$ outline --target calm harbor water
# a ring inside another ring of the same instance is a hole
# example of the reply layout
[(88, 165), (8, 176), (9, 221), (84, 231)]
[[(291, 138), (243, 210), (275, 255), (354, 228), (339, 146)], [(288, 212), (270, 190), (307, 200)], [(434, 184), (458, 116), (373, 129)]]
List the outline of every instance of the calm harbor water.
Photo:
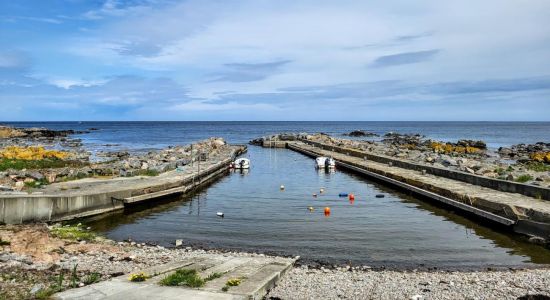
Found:
[[(192, 196), (171, 199), (159, 205), (138, 207), (89, 221), (90, 226), (111, 238), (153, 242), (169, 246), (177, 239), (183, 239), (184, 243), (209, 247), (251, 251), (265, 251), (278, 254), (299, 255), (307, 259), (341, 263), (349, 262), (377, 266), (413, 266), (464, 267), (528, 265), (550, 263), (550, 250), (528, 243), (521, 237), (482, 226), (456, 214), (346, 172), (320, 173), (314, 169), (312, 159), (288, 150), (250, 147), (246, 156), (252, 160), (252, 169), (246, 173), (234, 173)], [(550, 140), (550, 123), (500, 123), (488, 122), (472, 123), (450, 122), (82, 122), (14, 123), (15, 126), (41, 126), (57, 129), (85, 130), (92, 127), (100, 129), (80, 136), (88, 149), (144, 151), (176, 144), (186, 144), (212, 136), (222, 136), (232, 143), (245, 143), (258, 136), (280, 132), (325, 132), (336, 136), (357, 128), (382, 134), (391, 131), (403, 133), (420, 133), (439, 140), (478, 139), (486, 141), (491, 147)], [(354, 193), (357, 197), (353, 202), (337, 196), (340, 192)], [(329, 217), (324, 217), (323, 210), (327, 205), (333, 211)], [(315, 198), (311, 195), (322, 187), (327, 191)], [(225, 212), (225, 218), (216, 217), (218, 211)], [(375, 198), (378, 193), (386, 194), (386, 198)], [(287, 188), (283, 191), (278, 190), (281, 183)]]
[[(366, 264), (376, 266), (414, 267), (419, 265), (443, 267), (464, 267), (525, 265), (539, 263), (550, 263), (550, 250), (528, 243), (518, 237), (494, 231), (445, 210), (371, 182), (363, 178), (344, 172), (327, 173), (315, 171), (313, 160), (302, 155), (285, 149), (269, 149), (250, 147), (247, 156), (252, 160), (252, 167), (248, 173), (233, 173), (200, 193), (151, 208), (144, 206), (92, 221), (88, 225), (115, 240), (131, 239), (142, 242), (155, 242), (169, 247), (177, 239), (183, 239), (184, 243), (210, 248), (219, 248), (252, 251), (266, 251), (277, 254), (298, 255), (306, 259), (334, 263)], [(353, 202), (337, 196), (340, 192), (354, 193), (357, 198)], [(327, 218), (323, 213), (323, 207), (331, 207), (331, 214)], [(225, 212), (225, 219), (215, 216), (218, 211)], [(386, 194), (386, 198), (375, 198), (378, 193)], [(285, 185), (285, 191), (278, 189), (281, 184)], [(312, 213), (307, 209), (310, 205), (315, 209)], [(325, 188), (325, 193), (319, 194), (321, 187)]]

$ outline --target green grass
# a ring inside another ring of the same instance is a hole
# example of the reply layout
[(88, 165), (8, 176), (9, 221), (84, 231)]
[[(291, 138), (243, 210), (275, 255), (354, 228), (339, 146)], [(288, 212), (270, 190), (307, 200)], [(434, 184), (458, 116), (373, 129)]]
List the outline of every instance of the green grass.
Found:
[(84, 283), (87, 285), (95, 283), (100, 281), (101, 279), (101, 274), (100, 274), (96, 272), (93, 272), (84, 277), (83, 282)]
[(518, 177), (515, 181), (520, 183), (524, 183), (533, 179), (533, 177), (529, 175), (525, 175), (527, 174), (523, 175), (522, 175)]
[(180, 269), (174, 273), (164, 278), (160, 281), (160, 284), (166, 286), (185, 286), (195, 288), (201, 287), (205, 284), (205, 280), (201, 278), (198, 274), (196, 270)]
[(545, 172), (550, 171), (550, 165), (540, 162), (530, 162), (524, 165), (527, 169), (539, 172)]
[(83, 166), (84, 163), (77, 161), (63, 160), (52, 158), (45, 159), (39, 160), (32, 160), (12, 159), (2, 158), (0, 161), (0, 171), (4, 171), (8, 169), (22, 170), (23, 169), (40, 169), (53, 168), (72, 167), (76, 167)]
[(50, 183), (44, 178), (30, 182), (25, 182), (25, 187), (30, 188), (34, 188), (39, 187), (44, 185), (48, 185)]
[(50, 231), (53, 236), (63, 239), (74, 240), (85, 240), (87, 241), (95, 239), (96, 235), (92, 232), (88, 231), (84, 229), (80, 226), (76, 225), (77, 226), (58, 227), (54, 228)]
[(214, 273), (213, 273), (207, 277), (206, 276), (205, 281), (209, 281), (222, 277), (223, 273), (220, 273), (216, 272)]

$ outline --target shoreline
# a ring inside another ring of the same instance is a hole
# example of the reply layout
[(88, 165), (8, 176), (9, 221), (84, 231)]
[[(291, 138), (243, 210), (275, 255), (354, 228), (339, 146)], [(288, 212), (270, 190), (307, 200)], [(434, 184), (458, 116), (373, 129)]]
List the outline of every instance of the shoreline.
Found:
[[(58, 238), (52, 235), (53, 230), (64, 227), (35, 224), (33, 225), (8, 225), (0, 226), (0, 235), (3, 241), (10, 239), (10, 245), (4, 245), (0, 261), (1, 278), (0, 285), (2, 291), (18, 291), (26, 295), (19, 298), (24, 299), (35, 297), (40, 290), (46, 291), (56, 283), (47, 279), (62, 274), (69, 276), (76, 270), (76, 286), (72, 287), (70, 278), (66, 277), (62, 290), (80, 287), (93, 283), (85, 281), (96, 272), (99, 279), (94, 282), (127, 275), (148, 267), (194, 257), (276, 257), (268, 254), (226, 250), (207, 250), (194, 248), (187, 245), (170, 248), (144, 243), (128, 242), (118, 242), (99, 237), (95, 237), (90, 241)], [(550, 296), (550, 266), (474, 270), (425, 270), (418, 268), (407, 270), (380, 269), (349, 266), (309, 266), (298, 261), (268, 294), (265, 299), (311, 299), (318, 295), (328, 299), (339, 298), (357, 298), (356, 292), (371, 290), (374, 282), (380, 285), (379, 290), (400, 284), (398, 289), (388, 291), (400, 298), (407, 298), (418, 294), (437, 299), (443, 295), (461, 296), (473, 292), (492, 298), (498, 295), (504, 295), (509, 299), (529, 294), (542, 294)], [(486, 290), (487, 285), (499, 284), (504, 281), (515, 289), (502, 294), (504, 291)], [(337, 290), (341, 294), (333, 294)]]

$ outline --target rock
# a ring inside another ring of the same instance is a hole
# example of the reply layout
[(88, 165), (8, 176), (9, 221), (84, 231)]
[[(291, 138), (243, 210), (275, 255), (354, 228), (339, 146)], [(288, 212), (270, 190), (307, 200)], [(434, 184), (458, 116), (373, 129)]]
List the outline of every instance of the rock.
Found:
[(15, 184), (15, 189), (17, 190), (21, 190), (24, 186), (25, 185), (24, 181), (17, 181)]
[(5, 191), (13, 191), (13, 188), (9, 186), (1, 185), (0, 186), (0, 192)]
[(442, 161), (442, 164), (447, 167), (450, 166), (458, 166), (458, 162), (456, 160), (449, 158), (447, 158)]
[(57, 175), (54, 173), (47, 173), (45, 177), (49, 184), (50, 183), (54, 183), (56, 180)]
[(475, 174), (475, 171), (473, 169), (466, 167), (465, 170), (466, 172), (471, 174)]
[(44, 179), (44, 175), (41, 173), (37, 171), (32, 171), (34, 172), (30, 172), (29, 171), (28, 176), (36, 180), (40, 180)]
[(478, 140), (480, 141), (468, 140), (459, 140), (456, 144), (458, 145), (456, 146), (469, 147), (474, 147), (480, 149), (487, 149), (487, 146), (485, 142)]
[(544, 238), (538, 237), (537, 237), (534, 236), (529, 238), (529, 242), (536, 244), (543, 245), (547, 242), (546, 241)]
[(184, 241), (180, 239), (176, 239), (175, 242), (175, 246), (177, 247), (182, 246), (183, 242)]
[(35, 295), (37, 293), (41, 290), (45, 288), (46, 287), (42, 284), (36, 284), (31, 288), (30, 293), (31, 295)]
[(375, 137), (379, 136), (378, 134), (361, 130), (355, 130), (348, 133), (344, 134), (344, 136), (357, 137)]
[(506, 180), (510, 181), (514, 181), (514, 176), (511, 174), (509, 174), (506, 178)]
[(144, 170), (148, 169), (149, 168), (149, 164), (147, 162), (143, 162), (141, 165), (141, 169)]

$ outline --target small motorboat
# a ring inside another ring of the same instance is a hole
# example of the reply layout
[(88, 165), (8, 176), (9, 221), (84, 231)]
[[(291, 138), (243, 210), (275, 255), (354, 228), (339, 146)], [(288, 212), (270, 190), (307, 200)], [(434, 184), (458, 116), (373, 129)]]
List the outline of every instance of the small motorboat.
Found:
[(246, 158), (239, 158), (233, 162), (233, 168), (238, 169), (249, 169), (250, 167), (250, 160)]
[(329, 157), (317, 157), (316, 160), (316, 167), (320, 169), (328, 169), (335, 168), (335, 161), (333, 158)]

